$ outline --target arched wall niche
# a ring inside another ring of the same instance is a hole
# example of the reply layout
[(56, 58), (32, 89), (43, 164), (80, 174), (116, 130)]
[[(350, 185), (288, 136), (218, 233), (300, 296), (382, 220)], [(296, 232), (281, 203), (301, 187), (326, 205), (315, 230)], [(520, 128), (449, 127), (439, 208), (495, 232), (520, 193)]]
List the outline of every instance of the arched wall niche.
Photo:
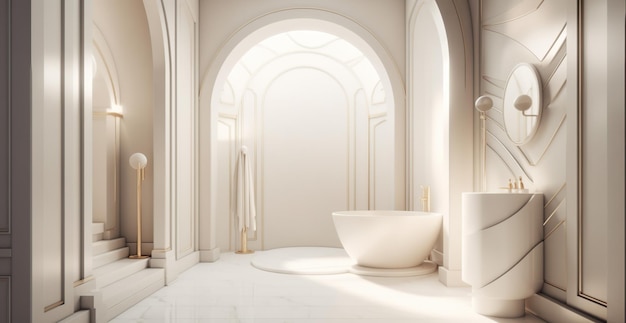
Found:
[[(461, 278), (461, 193), (467, 191), (473, 191), (473, 99), (473, 55), (470, 10), (467, 3), (438, 0), (416, 0), (407, 2), (408, 42), (407, 51), (408, 99), (407, 108), (408, 134), (407, 152), (408, 158), (408, 203), (412, 209), (422, 209), (418, 200), (421, 196), (420, 185), (431, 186), (432, 211), (444, 213), (442, 239), (436, 248), (443, 253), (434, 253), (435, 260), (443, 265), (439, 270), (440, 281), (448, 286), (464, 285)], [(441, 78), (437, 77), (439, 85), (427, 92), (420, 92), (424, 86), (428, 86), (435, 73), (441, 73)], [(434, 66), (418, 67), (430, 54), (437, 57)], [(419, 28), (429, 28), (431, 32), (424, 32)], [(423, 162), (420, 158), (430, 159)], [(421, 144), (425, 139), (429, 143)]]
[(93, 185), (92, 200), (93, 222), (103, 223), (105, 231), (103, 235), (105, 239), (112, 239), (120, 236), (120, 214), (119, 188), (120, 120), (121, 114), (114, 108), (121, 103), (120, 83), (118, 76), (117, 67), (110, 48), (103, 34), (95, 23), (92, 30), (93, 49), (92, 54), (94, 71), (92, 85), (92, 140), (93, 144), (92, 149)]
[(405, 94), (403, 80), (395, 63), (387, 51), (375, 37), (366, 28), (349, 18), (326, 10), (310, 9), (286, 9), (263, 15), (249, 22), (237, 30), (220, 48), (219, 52), (209, 66), (201, 79), (200, 94), (200, 195), (211, 197), (200, 201), (200, 247), (202, 260), (212, 260), (214, 252), (201, 252), (205, 250), (215, 250), (216, 210), (215, 200), (218, 188), (213, 178), (218, 170), (216, 157), (217, 151), (212, 138), (217, 138), (216, 127), (212, 126), (216, 119), (211, 108), (219, 99), (221, 89), (230, 71), (246, 51), (263, 40), (279, 33), (294, 30), (311, 30), (325, 32), (344, 39), (356, 47), (368, 57), (381, 77), (381, 81), (393, 102), (395, 131), (394, 140), (396, 156), (395, 161), (395, 209), (406, 209), (405, 154)]

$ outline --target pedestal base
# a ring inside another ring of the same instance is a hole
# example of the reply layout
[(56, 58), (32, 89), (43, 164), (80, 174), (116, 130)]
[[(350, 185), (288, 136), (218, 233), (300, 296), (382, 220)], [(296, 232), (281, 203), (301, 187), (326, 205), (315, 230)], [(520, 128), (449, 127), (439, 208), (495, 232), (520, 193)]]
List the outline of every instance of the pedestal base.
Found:
[(482, 315), (499, 317), (506, 318), (513, 318), (525, 316), (525, 300), (504, 300), (489, 298), (473, 297), (472, 304), (474, 311)]
[(254, 253), (254, 250), (250, 250), (249, 249), (245, 250), (241, 250), (234, 252), (237, 254), (249, 254)]

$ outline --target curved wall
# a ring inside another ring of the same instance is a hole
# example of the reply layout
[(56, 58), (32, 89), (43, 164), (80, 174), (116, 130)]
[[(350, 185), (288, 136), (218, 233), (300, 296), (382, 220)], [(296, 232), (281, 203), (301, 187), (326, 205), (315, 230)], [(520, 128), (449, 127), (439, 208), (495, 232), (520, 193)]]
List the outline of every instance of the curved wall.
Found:
[(463, 285), (461, 278), (461, 193), (473, 191), (473, 108), (472, 103), (473, 85), (471, 20), (467, 3), (431, 0), (407, 1), (408, 53), (408, 94), (407, 117), (410, 122), (408, 129), (408, 174), (409, 206), (414, 209), (422, 209), (418, 200), (421, 196), (420, 185), (431, 185), (432, 211), (444, 213), (442, 239), (435, 248), (444, 254), (434, 253), (433, 259), (442, 265), (439, 270), (440, 281), (449, 286)]
[(119, 171), (120, 181), (120, 221), (121, 235), (127, 238), (129, 242), (136, 242), (136, 207), (135, 203), (136, 185), (135, 171), (127, 163), (128, 158), (135, 152), (143, 152), (149, 160), (143, 185), (143, 242), (151, 242), (153, 238), (151, 227), (153, 222), (153, 160), (152, 89), (152, 59), (149, 32), (144, 8), (142, 3), (134, 1), (108, 1), (98, 0), (93, 2), (93, 22), (101, 32), (109, 47), (112, 58), (117, 68), (119, 83), (118, 96), (114, 102), (124, 107), (124, 116), (120, 121), (120, 167)]

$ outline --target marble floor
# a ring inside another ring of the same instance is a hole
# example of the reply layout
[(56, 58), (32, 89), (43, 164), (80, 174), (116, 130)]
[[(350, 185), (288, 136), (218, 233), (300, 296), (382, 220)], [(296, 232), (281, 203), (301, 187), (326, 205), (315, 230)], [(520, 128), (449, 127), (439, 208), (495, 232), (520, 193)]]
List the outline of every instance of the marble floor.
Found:
[(254, 268), (250, 263), (255, 254), (242, 255), (231, 253), (223, 253), (218, 261), (213, 263), (201, 263), (184, 272), (173, 282), (124, 312), (110, 322), (115, 323), (145, 322), (152, 323), (231, 322), (259, 322), (263, 323), (290, 322), (302, 323), (319, 322), (329, 323), (350, 322), (508, 322), (544, 322), (530, 314), (518, 319), (504, 319), (481, 316), (471, 310), (470, 288), (445, 288), (438, 280), (436, 273), (417, 277), (383, 277), (361, 276), (349, 273), (326, 275), (299, 275), (268, 272)]

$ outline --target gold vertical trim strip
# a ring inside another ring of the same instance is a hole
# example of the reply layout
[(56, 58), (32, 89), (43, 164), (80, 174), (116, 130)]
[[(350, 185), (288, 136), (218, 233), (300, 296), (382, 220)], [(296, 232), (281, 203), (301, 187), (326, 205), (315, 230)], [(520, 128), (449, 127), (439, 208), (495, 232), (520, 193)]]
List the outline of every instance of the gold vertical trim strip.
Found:
[(61, 109), (60, 113), (61, 123), (61, 128), (60, 132), (61, 140), (61, 211), (60, 217), (61, 227), (60, 237), (61, 249), (61, 263), (60, 261), (61, 276), (60, 283), (61, 299), (57, 302), (46, 307), (43, 311), (47, 311), (48, 307), (55, 308), (65, 303), (66, 287), (66, 265), (67, 259), (66, 250), (67, 246), (66, 241), (67, 230), (66, 229), (67, 221), (66, 217), (67, 207), (66, 203), (67, 197), (67, 184), (66, 177), (67, 159), (66, 161), (67, 149), (66, 140), (68, 139), (66, 134), (67, 124), (66, 120), (67, 116), (67, 105), (69, 100), (67, 98), (67, 84), (68, 80), (66, 79), (67, 57), (66, 49), (67, 47), (67, 14), (68, 6), (65, 0), (61, 0), (61, 16), (60, 31), (61, 35), (60, 60), (60, 97)]
[(582, 85), (583, 77), (583, 68), (582, 64), (584, 57), (583, 46), (584, 42), (582, 30), (583, 30), (583, 18), (582, 14), (583, 6), (582, 0), (577, 0), (577, 13), (578, 27), (577, 34), (579, 41), (577, 48), (578, 61), (577, 64), (577, 86), (577, 100), (577, 121), (578, 135), (576, 139), (578, 148), (577, 161), (577, 213), (576, 215), (577, 219), (576, 223), (577, 241), (576, 251), (577, 257), (577, 285), (576, 287), (578, 295), (582, 294), (582, 232), (583, 182), (582, 172), (583, 166), (583, 153), (584, 149), (582, 140), (584, 130), (582, 120), (582, 101), (584, 97), (583, 92), (584, 89)]

